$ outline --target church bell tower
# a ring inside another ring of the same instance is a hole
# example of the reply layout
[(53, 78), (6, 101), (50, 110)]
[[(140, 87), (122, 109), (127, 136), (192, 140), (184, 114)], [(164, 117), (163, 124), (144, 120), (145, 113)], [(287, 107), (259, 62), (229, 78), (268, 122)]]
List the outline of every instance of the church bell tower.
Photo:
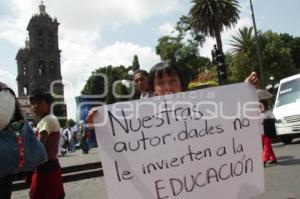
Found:
[[(58, 30), (59, 24), (56, 18), (52, 18), (46, 11), (46, 7), (42, 1), (39, 7), (39, 13), (33, 15), (31, 18), (27, 27), (28, 37), (25, 42), (25, 47), (18, 51), (16, 58), (18, 69), (17, 84), (18, 82), (18, 93), (20, 97), (28, 96), (32, 90), (39, 89), (43, 89), (51, 92), (54, 97), (63, 104), (64, 100), (64, 94), (62, 81), (60, 57), (61, 50), (59, 49)], [(65, 109), (63, 115), (67, 114)]]

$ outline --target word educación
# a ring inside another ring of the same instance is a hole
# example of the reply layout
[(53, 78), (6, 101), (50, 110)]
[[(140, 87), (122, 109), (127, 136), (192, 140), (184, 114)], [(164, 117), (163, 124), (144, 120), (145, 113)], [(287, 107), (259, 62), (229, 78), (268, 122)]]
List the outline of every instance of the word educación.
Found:
[(201, 171), (197, 172), (197, 173), (184, 176), (181, 178), (170, 178), (167, 180), (159, 179), (155, 181), (156, 199), (161, 199), (172, 198), (178, 196), (182, 194), (191, 192), (196, 191), (197, 188), (203, 188), (208, 185), (214, 183), (218, 183), (226, 181), (232, 178), (238, 177), (253, 172), (253, 159), (249, 158), (245, 160), (245, 154), (241, 160), (235, 162), (227, 163), (222, 164), (219, 168), (209, 168), (203, 172)]

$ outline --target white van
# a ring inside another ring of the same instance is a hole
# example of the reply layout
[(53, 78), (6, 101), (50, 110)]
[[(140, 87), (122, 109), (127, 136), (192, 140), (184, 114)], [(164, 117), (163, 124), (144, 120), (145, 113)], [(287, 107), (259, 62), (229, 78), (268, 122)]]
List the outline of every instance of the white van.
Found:
[(275, 115), (276, 120), (276, 124), (277, 134), (282, 142), (286, 144), (291, 143), (293, 139), (300, 136), (300, 74), (299, 74), (283, 79), (280, 81), (275, 103), (273, 110), (273, 114)]

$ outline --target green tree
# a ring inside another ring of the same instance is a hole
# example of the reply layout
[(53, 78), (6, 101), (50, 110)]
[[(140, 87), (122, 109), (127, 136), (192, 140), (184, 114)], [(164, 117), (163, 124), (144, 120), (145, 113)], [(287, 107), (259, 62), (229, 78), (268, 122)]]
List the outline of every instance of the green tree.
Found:
[(280, 34), (280, 36), (284, 46), (290, 48), (291, 50), (291, 54), (293, 59), (294, 65), (295, 63), (296, 68), (300, 69), (300, 37), (294, 37), (286, 33), (282, 34)]
[[(251, 72), (252, 71), (251, 67), (247, 67), (248, 58), (243, 54), (237, 54), (233, 55), (231, 54), (227, 54), (226, 57), (226, 64), (228, 67), (228, 79), (229, 83), (235, 83), (243, 81)], [(252, 67), (256, 68), (257, 66), (257, 64), (256, 64)], [(255, 68), (254, 71), (257, 71)], [(254, 60), (250, 61), (253, 62), (253, 61)]]
[(189, 14), (191, 18), (191, 24), (194, 29), (202, 33), (206, 36), (211, 36), (216, 38), (217, 46), (220, 51), (223, 52), (221, 36), (221, 32), (226, 28), (230, 28), (238, 22), (239, 16), (239, 5), (237, 0), (192, 0), (193, 5), (194, 4), (190, 10)]
[(300, 37), (296, 37), (296, 39), (295, 37), (291, 47), (291, 52), (293, 59), (294, 65), (295, 63), (296, 68), (300, 69)]
[[(281, 34), (274, 33), (271, 31), (267, 31), (267, 32), (259, 34), (259, 40), (260, 40), (264, 63), (264, 73), (267, 77), (274, 76), (277, 81), (288, 76), (295, 74), (297, 71), (293, 60), (292, 51), (290, 45), (284, 43), (283, 40), (287, 42), (287, 36), (283, 39)], [(251, 44), (247, 45), (244, 45), (250, 48), (240, 48), (240, 51), (236, 49), (235, 53), (227, 55), (227, 63), (229, 66), (229, 81), (234, 82), (239, 82), (244, 80), (247, 75), (252, 71), (257, 71), (259, 70), (257, 61), (253, 52), (251, 52)], [(243, 38), (248, 41), (250, 37), (248, 33), (248, 35)], [(240, 39), (240, 43), (235, 40), (239, 44), (247, 42)], [(234, 46), (237, 47), (238, 45)]]
[(182, 48), (183, 44), (182, 44), (180, 39), (179, 38), (167, 35), (168, 36), (163, 36), (158, 39), (158, 44), (156, 47), (156, 53), (160, 56), (162, 60), (168, 60), (168, 59), (172, 60), (176, 59), (178, 53), (178, 49)]
[(255, 57), (255, 41), (253, 33), (253, 28), (244, 27), (244, 28), (238, 30), (238, 32), (232, 37), (230, 45), (232, 46), (231, 51), (235, 58), (236, 59), (231, 59), (230, 55), (227, 55), (227, 62), (229, 62), (229, 66), (231, 64), (235, 65), (235, 68), (232, 68), (231, 71), (229, 70), (230, 76), (229, 74), (229, 81), (233, 81), (235, 80), (230, 77), (234, 76), (237, 80), (241, 80), (241, 79), (246, 77), (251, 71), (256, 71), (257, 69), (257, 63)]
[(114, 103), (118, 101), (122, 101), (129, 100), (126, 98), (118, 98), (117, 94), (118, 95), (126, 95), (130, 93), (130, 89), (127, 89), (126, 87), (119, 83), (116, 84), (114, 89), (113, 87), (116, 81), (120, 81), (120, 82), (124, 79), (128, 79), (128, 70), (131, 68), (125, 68), (123, 65), (114, 67), (110, 65), (111, 66), (101, 67), (94, 71), (87, 81), (81, 93), (84, 95), (99, 95), (104, 94), (106, 89), (107, 91), (106, 95), (102, 98), (97, 99), (93, 99), (93, 101), (105, 102), (106, 104), (110, 104)]
[[(112, 67), (110, 66), (106, 66), (108, 67), (104, 67), (94, 70), (91, 75), (84, 86), (84, 87), (81, 92), (81, 94), (86, 95), (100, 95), (104, 93), (105, 91), (105, 87), (107, 86), (105, 81), (105, 77), (109, 77), (108, 76), (109, 67)], [(103, 98), (95, 99), (95, 101), (99, 101), (104, 102), (106, 98), (104, 96)]]
[[(172, 35), (166, 35), (159, 38), (158, 43), (156, 47), (156, 53), (160, 56), (162, 60), (171, 60), (183, 71), (184, 71), (183, 75), (184, 79), (187, 83), (196, 78), (199, 72), (204, 70), (206, 67), (210, 67), (211, 65), (210, 61), (200, 56), (199, 47), (203, 45), (204, 39), (203, 35), (196, 32), (191, 28), (191, 22), (190, 18), (186, 16), (182, 16), (177, 23), (175, 27), (175, 30)], [(177, 33), (175, 36), (175, 32)]]
[(279, 80), (288, 76), (292, 75), (296, 73), (296, 68), (293, 59), (290, 47), (286, 46), (283, 45), (282, 39), (280, 35), (271, 31), (266, 31), (262, 36), (263, 52), (264, 68), (266, 71), (266, 77), (273, 76), (274, 76), (276, 80)]
[(207, 68), (211, 67), (211, 62), (207, 59), (200, 56), (199, 49), (199, 43), (191, 39), (187, 41), (180, 40), (179, 38), (170, 36), (164, 36), (159, 39), (159, 43), (156, 47), (156, 53), (160, 56), (162, 60), (171, 60), (176, 63), (177, 66), (183, 71), (184, 71), (183, 75), (184, 79), (187, 83), (196, 78), (199, 72), (200, 72)]
[(138, 56), (136, 55), (134, 55), (134, 58), (132, 64), (132, 70), (135, 71), (139, 69), (140, 69), (140, 64), (139, 63)]
[(254, 38), (253, 31), (253, 27), (247, 28), (249, 27), (244, 27), (243, 29), (239, 29), (238, 33), (235, 35), (233, 37), (230, 44), (232, 46), (232, 50), (231, 48), (233, 54), (241, 53), (246, 55), (250, 59), (253, 55)]

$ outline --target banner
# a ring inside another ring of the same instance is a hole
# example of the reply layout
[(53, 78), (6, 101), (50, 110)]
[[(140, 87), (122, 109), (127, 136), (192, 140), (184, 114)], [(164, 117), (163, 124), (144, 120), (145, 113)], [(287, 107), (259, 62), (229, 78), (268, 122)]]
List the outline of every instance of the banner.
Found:
[(201, 198), (210, 199), (224, 198), (229, 199), (247, 199), (264, 192), (264, 177), (262, 157), (262, 148), (261, 135), (262, 127), (255, 88), (246, 83), (232, 85), (155, 97), (139, 100), (99, 107), (97, 115), (94, 120), (106, 185), (110, 199), (197, 199)]

